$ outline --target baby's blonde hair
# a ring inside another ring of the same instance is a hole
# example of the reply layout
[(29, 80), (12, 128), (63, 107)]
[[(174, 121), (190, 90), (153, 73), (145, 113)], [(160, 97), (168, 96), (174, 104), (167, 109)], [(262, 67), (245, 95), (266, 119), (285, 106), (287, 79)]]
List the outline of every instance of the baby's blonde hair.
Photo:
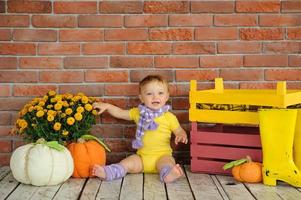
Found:
[(139, 92), (141, 92), (141, 89), (147, 84), (151, 82), (156, 81), (165, 85), (166, 85), (166, 86), (168, 90), (168, 81), (161, 76), (159, 75), (148, 75), (139, 82)]

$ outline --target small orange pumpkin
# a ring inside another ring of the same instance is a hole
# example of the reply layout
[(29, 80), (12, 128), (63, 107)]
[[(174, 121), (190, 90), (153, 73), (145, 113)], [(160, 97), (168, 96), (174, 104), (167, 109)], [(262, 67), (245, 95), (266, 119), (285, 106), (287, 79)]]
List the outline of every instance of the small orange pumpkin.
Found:
[(232, 166), (231, 167), (229, 167), (230, 165), (226, 166), (226, 169), (228, 166), (228, 170), (230, 168), (232, 167), (232, 174), (235, 180), (242, 182), (253, 183), (257, 183), (262, 182), (262, 164), (258, 162), (253, 162), (249, 156), (248, 155), (246, 159), (243, 159), (232, 162)]
[(74, 170), (72, 176), (76, 178), (83, 178), (92, 177), (91, 171), (91, 167), (96, 164), (101, 165), (105, 165), (106, 161), (106, 155), (105, 148), (109, 151), (108, 147), (104, 146), (106, 144), (104, 144), (95, 137), (90, 135), (84, 135), (84, 138), (82, 135), (82, 137), (78, 139), (77, 143), (70, 143), (67, 147), (71, 153), (71, 154), (73, 158), (74, 166)]

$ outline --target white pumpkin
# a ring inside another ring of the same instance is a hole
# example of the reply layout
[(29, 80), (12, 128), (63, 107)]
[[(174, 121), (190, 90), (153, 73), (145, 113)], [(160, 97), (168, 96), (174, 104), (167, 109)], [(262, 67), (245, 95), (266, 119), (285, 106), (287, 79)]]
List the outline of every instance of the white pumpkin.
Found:
[(22, 183), (27, 184), (31, 184), (36, 186), (55, 185), (63, 182), (67, 180), (72, 174), (74, 169), (72, 156), (67, 148), (63, 147), (63, 150), (61, 151), (51, 148), (44, 144), (27, 144), (16, 149), (13, 153), (10, 160), (10, 167), (13, 175), (16, 180)]

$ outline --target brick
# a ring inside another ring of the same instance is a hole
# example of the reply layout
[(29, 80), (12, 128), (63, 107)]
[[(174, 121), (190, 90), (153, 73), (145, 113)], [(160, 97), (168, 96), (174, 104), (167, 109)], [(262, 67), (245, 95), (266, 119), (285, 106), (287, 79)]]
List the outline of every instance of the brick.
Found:
[(155, 75), (159, 74), (167, 80), (169, 81), (173, 81), (173, 74), (172, 70), (140, 70), (131, 70), (130, 75), (130, 81), (133, 82), (139, 82), (145, 77), (148, 75)]
[(19, 0), (11, 0), (7, 1), (7, 9), (9, 13), (51, 13), (52, 9), (52, 6), (50, 1), (37, 1)]
[(290, 55), (289, 58), (289, 66), (294, 67), (301, 67), (301, 56), (297, 55)]
[(106, 140), (106, 142), (110, 148), (111, 148), (112, 152), (123, 152), (128, 151), (129, 147), (130, 148), (127, 144), (127, 143), (125, 139), (115, 139), (113, 140)]
[(211, 42), (183, 42), (179, 43), (175, 42), (173, 44), (172, 50), (173, 48), (173, 54), (211, 54), (215, 53), (215, 44)]
[(82, 48), (82, 52), (83, 54), (96, 55), (100, 54), (101, 55), (105, 54), (106, 55), (117, 55), (124, 54), (125, 52), (125, 44), (123, 43), (86, 43), (88, 44), (83, 44)]
[(110, 67), (123, 68), (148, 68), (153, 67), (153, 58), (151, 57), (141, 57), (123, 56), (111, 56), (110, 59)]
[(261, 29), (255, 28), (242, 28), (244, 29), (240, 29), (240, 38), (243, 40), (280, 40), (284, 39), (285, 33), (284, 29), (278, 28), (259, 28)]
[(189, 2), (187, 1), (163, 1), (159, 2), (153, 1), (147, 1), (145, 2), (144, 3), (144, 12), (147, 13), (188, 13), (189, 11)]
[(301, 15), (299, 14), (284, 14), (282, 15), (260, 15), (259, 18), (259, 25), (262, 26), (277, 26), (275, 27), (284, 26), (301, 26)]
[(62, 67), (62, 58), (56, 57), (21, 57), (19, 60), (19, 66), (20, 68), (35, 69), (57, 69)]
[(240, 82), (240, 87), (238, 88), (243, 89), (275, 89), (276, 87), (276, 83), (266, 82)]
[[(5, 1), (0, 1), (0, 13), (4, 13), (5, 11)], [(1, 164), (0, 163), (0, 165), (1, 165)]]
[[(11, 132), (12, 127), (10, 126), (0, 126), (0, 136), (8, 136), (12, 133)], [(3, 116), (2, 118), (0, 113), (0, 119), (3, 120), (1, 119), (8, 120), (8, 124), (4, 124), (3, 121), (1, 122), (0, 123), (2, 123), (2, 125), (9, 125), (10, 123), (10, 117), (8, 114), (9, 118), (8, 119), (4, 119)]]
[(250, 69), (222, 69), (220, 72), (220, 77), (223, 77), (224, 80), (238, 81), (253, 81), (258, 80), (256, 81), (263, 80), (264, 78), (264, 70)]
[(0, 41), (6, 41), (11, 40), (11, 31), (8, 29), (0, 29)]
[(78, 30), (60, 30), (59, 33), (59, 40), (62, 41), (66, 42), (66, 41), (70, 42), (71, 41), (85, 42), (94, 41), (103, 41), (104, 39), (104, 31), (102, 30), (92, 29), (86, 30), (80, 29)]
[(0, 165), (3, 166), (8, 166), (10, 162), (10, 160), (11, 154), (0, 154)]
[(200, 26), (211, 26), (213, 23), (213, 18), (211, 15), (205, 14), (198, 14), (186, 15), (180, 14), (182, 15), (169, 15), (169, 26), (183, 26), (187, 27), (187, 26), (191, 27)]
[(257, 26), (257, 15), (239, 14), (230, 14), (225, 15), (215, 15), (214, 18), (214, 25), (219, 26)]
[(1, 139), (0, 142), (0, 153), (8, 153), (12, 151), (12, 144), (11, 140), (7, 140)]
[(274, 70), (266, 70), (265, 73), (265, 80), (289, 81), (300, 81), (301, 79), (301, 71), (300, 69), (292, 70), (287, 69), (285, 70), (281, 69), (277, 70), (276, 69)]
[(190, 106), (188, 98), (173, 98), (172, 101), (172, 106), (173, 110), (179, 110), (186, 109), (188, 110)]
[(216, 70), (176, 70), (175, 73), (176, 81), (186, 81), (188, 82), (193, 79), (198, 80), (214, 80), (214, 78), (218, 77), (219, 72)]
[(129, 15), (125, 16), (125, 27), (157, 27), (168, 26), (168, 17), (164, 15), (157, 15), (153, 14), (155, 15)]
[(239, 55), (223, 56), (217, 56), (213, 55), (215, 56), (201, 56), (200, 59), (200, 67), (207, 68), (212, 68), (229, 67), (236, 67), (238, 68), (243, 66), (243, 57)]
[(179, 28), (173, 29), (175, 28), (171, 28), (169, 29), (151, 29), (149, 33), (150, 35), (150, 40), (192, 40), (193, 38), (193, 30), (191, 29), (183, 28)]
[(149, 54), (153, 55), (158, 54), (170, 54), (171, 50), (171, 45), (170, 43), (154, 42), (129, 42), (127, 46), (127, 53), (130, 54)]
[(169, 90), (170, 94), (171, 97), (175, 96), (180, 97), (178, 96), (183, 96), (187, 97), (187, 94), (189, 94), (190, 87), (189, 83), (185, 84), (181, 84), (183, 83), (179, 84), (170, 84)]
[(8, 85), (0, 85), (0, 97), (4, 97), (7, 96), (5, 97), (11, 96), (10, 93), (10, 86)]
[(287, 35), (288, 39), (297, 40), (297, 39), (301, 39), (301, 28), (287, 28)]
[(238, 32), (236, 28), (229, 28), (219, 27), (209, 28), (205, 27), (203, 28), (196, 28), (195, 33), (195, 40), (233, 40), (238, 39)]
[(38, 79), (37, 74), (36, 72), (28, 71), (4, 71), (2, 70), (0, 74), (0, 82), (9, 83), (24, 83), (37, 82)]
[(43, 55), (79, 55), (80, 53), (80, 45), (75, 43), (40, 43), (38, 47), (38, 54)]
[(263, 12), (270, 13), (276, 13), (280, 12), (280, 2), (279, 0), (275, 0), (265, 1), (257, 0), (255, 1), (236, 1), (236, 12), (253, 12), (255, 13), (260, 12), (265, 13)]
[(200, 1), (198, 2), (191, 2), (191, 12), (194, 13), (233, 13), (234, 11), (234, 2), (228, 1), (230, 2), (220, 1), (211, 1), (213, 2), (207, 1)]
[(54, 30), (44, 30), (26, 29), (15, 29), (17, 30), (13, 30), (13, 40), (18, 41), (28, 41), (47, 42), (56, 41), (57, 39), (57, 32)]
[(301, 42), (274, 42), (272, 43), (268, 43), (264, 44), (263, 48), (263, 52), (266, 53), (301, 53)]
[(148, 30), (146, 29), (112, 29), (108, 30), (105, 30), (105, 40), (112, 41), (120, 41), (124, 40), (125, 41), (134, 40), (138, 41), (139, 40), (147, 40), (148, 38)]
[(39, 76), (39, 82), (54, 83), (74, 83), (78, 82), (82, 83), (84, 80), (84, 75), (82, 71), (40, 71)]
[(105, 86), (105, 95), (112, 96), (137, 96), (139, 93), (139, 88), (137, 84), (131, 84), (113, 85), (108, 84), (106, 85)]
[(69, 85), (60, 85), (59, 88), (59, 92), (62, 93), (67, 93), (76, 94), (80, 92), (84, 93), (85, 95), (90, 96), (96, 97), (103, 96), (104, 94), (104, 86), (103, 84), (99, 85), (100, 84), (94, 85), (82, 85), (84, 84), (76, 85), (71, 85), (67, 84)]
[(128, 80), (128, 73), (129, 72), (120, 70), (116, 71), (103, 71), (93, 70), (89, 70), (85, 72), (85, 81), (88, 82), (127, 82)]
[(49, 15), (35, 15), (33, 16), (32, 17), (32, 24), (34, 27), (45, 28), (72, 28), (77, 27), (77, 20), (75, 16), (67, 16)]
[(52, 90), (56, 90), (57, 88), (57, 86), (51, 85), (14, 85), (13, 88), (13, 96), (33, 96), (31, 97), (38, 96), (42, 96), (46, 94), (47, 94), (48, 91)]
[(109, 63), (109, 61), (107, 57), (67, 57), (65, 58), (64, 59), (64, 68), (70, 69), (71, 68), (85, 69), (98, 68), (107, 68)]
[(128, 126), (124, 128), (124, 134), (125, 138), (127, 138), (131, 139), (135, 137), (136, 127), (134, 126)]
[(244, 58), (244, 66), (251, 67), (284, 67), (288, 66), (288, 56), (286, 55), (245, 55)]
[(282, 1), (281, 2), (281, 12), (284, 13), (300, 13), (301, 11), (301, 3), (300, 1), (284, 0)]
[(15, 57), (0, 57), (0, 69), (16, 69), (17, 67), (17, 58)]
[(236, 54), (254, 53), (261, 53), (262, 49), (262, 47), (261, 43), (257, 42), (248, 42), (240, 41), (238, 42), (221, 42), (217, 44), (217, 49), (218, 53), (229, 54), (238, 53)]
[(0, 55), (35, 55), (36, 51), (36, 47), (35, 44), (27, 43), (0, 43)]
[(114, 13), (125, 14), (142, 13), (143, 11), (143, 2), (135, 1), (108, 1), (106, 2), (100, 2), (99, 7), (99, 12), (102, 13)]
[(90, 1), (92, 2), (54, 2), (53, 6), (54, 12), (54, 13), (61, 14), (93, 14), (97, 13), (97, 2), (94, 2)]
[(155, 67), (160, 68), (198, 68), (199, 66), (199, 59), (198, 57), (194, 57), (188, 56), (190, 57), (180, 56), (175, 57), (173, 56), (164, 57), (160, 56), (159, 57), (155, 57)]
[(105, 125), (98, 125), (94, 126), (92, 130), (91, 131), (92, 134), (98, 137), (105, 138), (123, 138), (123, 127), (119, 126), (115, 126), (114, 124), (107, 124)]
[[(18, 112), (23, 108), (25, 104), (29, 102), (31, 99), (25, 98), (3, 98), (1, 99), (0, 100), (0, 110), (3, 111), (18, 111)], [(17, 114), (16, 116), (18, 116)]]
[(27, 15), (1, 15), (0, 26), (1, 27), (28, 27), (29, 25), (29, 16)]
[(78, 26), (81, 27), (97, 27), (101, 28), (106, 27), (122, 27), (123, 23), (123, 17), (120, 15), (80, 15), (78, 18)]

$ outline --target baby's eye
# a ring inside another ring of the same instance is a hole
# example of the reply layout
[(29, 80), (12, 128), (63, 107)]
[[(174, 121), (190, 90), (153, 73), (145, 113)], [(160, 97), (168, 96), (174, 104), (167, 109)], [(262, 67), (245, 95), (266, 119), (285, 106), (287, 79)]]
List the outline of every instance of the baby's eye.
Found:
[(152, 95), (152, 93), (146, 93), (146, 95)]
[(159, 92), (159, 95), (163, 95), (165, 93), (163, 92)]

